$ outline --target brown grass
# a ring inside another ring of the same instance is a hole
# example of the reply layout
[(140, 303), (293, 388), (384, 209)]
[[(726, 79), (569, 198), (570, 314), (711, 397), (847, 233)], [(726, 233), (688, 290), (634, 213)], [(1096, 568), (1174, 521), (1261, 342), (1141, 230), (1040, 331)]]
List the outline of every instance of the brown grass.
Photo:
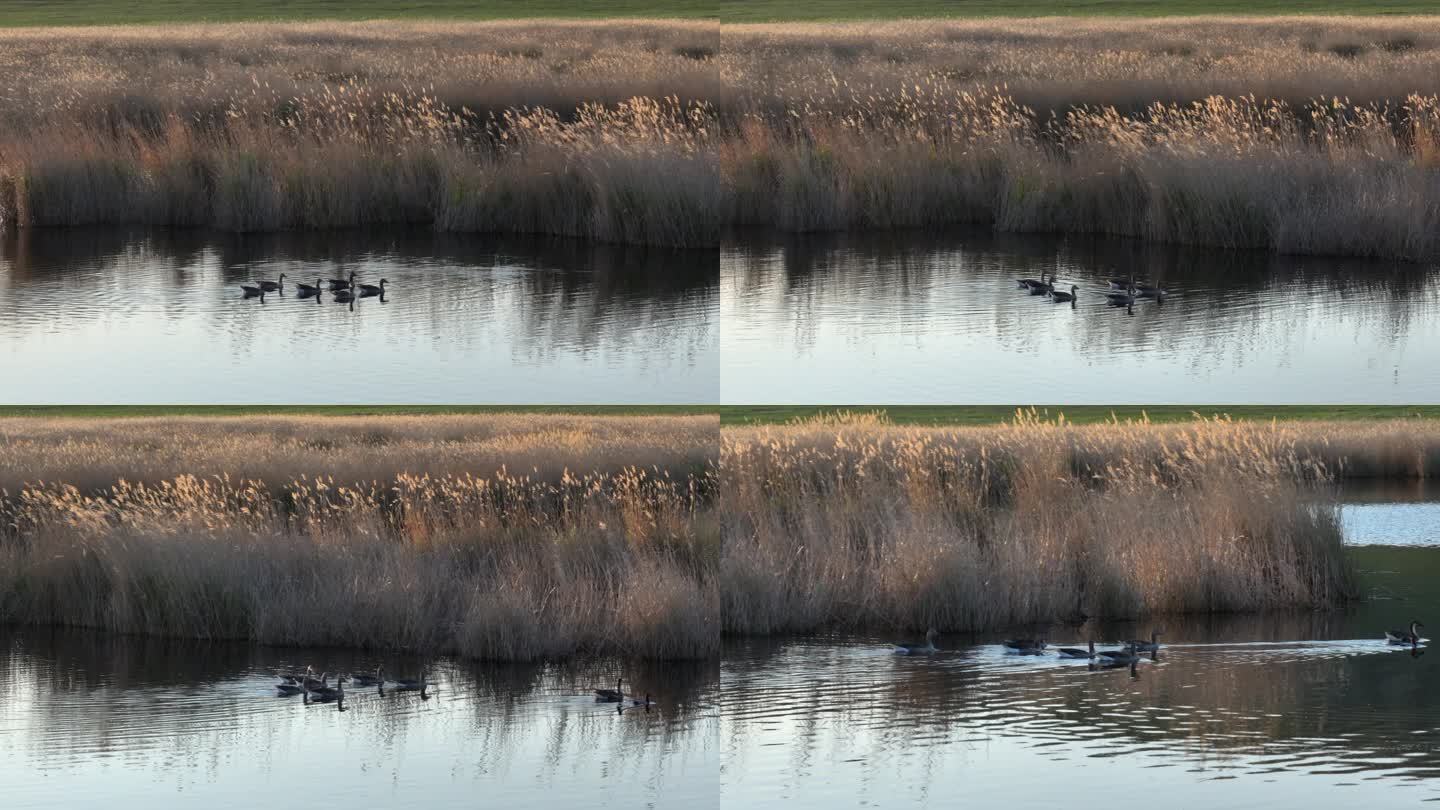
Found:
[(715, 244), (718, 225), (718, 177), (707, 139), (715, 101), (727, 95), (705, 54), (717, 45), (718, 25), (702, 23), (404, 23), (388, 22), (0, 30), (0, 196), (0, 220), (24, 225), (139, 224), (217, 227), (243, 231), (422, 223), (453, 231), (533, 232), (680, 246)]
[[(1316, 425), (1258, 425), (1213, 421), (1159, 427), (1141, 423), (1078, 427), (1029, 419), (1001, 428), (901, 428), (868, 416), (764, 427), (726, 428), (722, 433), (722, 612), (725, 631), (744, 634), (801, 631), (836, 625), (974, 630), (1087, 617), (1121, 618), (1152, 614), (1336, 607), (1355, 594), (1333, 505), (1323, 489), (1340, 462), (1330, 453), (1353, 448), (1326, 444)], [(1358, 429), (1350, 441), (1363, 450), (1375, 436), (1403, 443), (1409, 423)], [(1430, 428), (1432, 461), (1440, 456), (1440, 428)]]
[(1415, 259), (1432, 256), (1440, 245), (1440, 18), (1395, 18), (1137, 20), (1067, 19), (1050, 20), (726, 26), (720, 70), (747, 90), (721, 149), (721, 173), (730, 196), (727, 221), (803, 230), (940, 226), (971, 221), (1010, 231), (1092, 232), (1225, 247)]
[(718, 525), (714, 513), (718, 420), (713, 417), (561, 417), (520, 415), (453, 417), (270, 417), (107, 420), (0, 420), (0, 467), (7, 476), (0, 497), (0, 623), (77, 625), (124, 632), (295, 645), (342, 645), (516, 660), (592, 651), (666, 658), (709, 657), (718, 652)]

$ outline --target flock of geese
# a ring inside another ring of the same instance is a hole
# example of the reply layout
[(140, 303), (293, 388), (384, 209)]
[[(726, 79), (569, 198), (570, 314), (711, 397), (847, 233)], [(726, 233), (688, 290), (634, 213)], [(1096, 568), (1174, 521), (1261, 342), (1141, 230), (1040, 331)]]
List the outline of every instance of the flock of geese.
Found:
[(377, 666), (374, 673), (355, 673), (338, 676), (334, 685), (330, 685), (328, 671), (316, 678), (313, 667), (307, 666), (303, 673), (278, 673), (279, 682), (275, 686), (280, 695), (302, 694), (306, 703), (343, 703), (346, 694), (345, 685), (350, 682), (359, 687), (375, 687), (382, 695), (388, 684), (393, 691), (418, 691), (423, 699), (428, 699), (426, 673), (422, 671), (418, 678), (405, 678), (387, 679), (382, 666)]
[[(1126, 278), (1108, 278), (1109, 289), (1103, 294), (1111, 305), (1129, 307), (1138, 299), (1153, 299), (1162, 304), (1168, 291), (1156, 286), (1136, 282), (1133, 276)], [(1047, 296), (1055, 303), (1069, 302), (1073, 306), (1077, 298), (1079, 290), (1078, 285), (1071, 284), (1067, 293), (1063, 288), (1057, 289), (1057, 279), (1055, 275), (1042, 272), (1040, 279), (1025, 278), (1016, 280), (1018, 288), (1028, 290), (1031, 295)]]
[[(1143, 639), (1131, 639), (1118, 649), (1096, 650), (1094, 641), (1089, 641), (1086, 649), (1075, 647), (1062, 647), (1054, 650), (1060, 658), (1089, 660), (1092, 666), (1116, 667), (1133, 666), (1141, 659), (1140, 653), (1157, 653), (1161, 646), (1159, 642), (1162, 631), (1153, 630), (1148, 641)], [(1003, 641), (1003, 645), (1007, 653), (1022, 655), (1044, 655), (1049, 644), (1042, 638), (1014, 638)], [(1413, 651), (1418, 651), (1422, 639), (1418, 631), (1425, 625), (1418, 621), (1411, 621), (1408, 630), (1387, 630), (1384, 634), (1388, 644), (1410, 646)], [(893, 652), (904, 655), (931, 654), (940, 651), (935, 642), (939, 633), (932, 627), (927, 632), (924, 644), (911, 643), (895, 644)]]
[[(317, 279), (313, 285), (301, 283), (294, 285), (300, 298), (317, 297), (328, 288), (336, 302), (347, 303), (354, 301), (356, 297), (380, 296), (383, 303), (387, 280), (383, 278), (376, 284), (356, 284), (356, 273), (352, 271), (347, 278)], [(259, 297), (263, 303), (264, 294), (271, 292), (278, 292), (283, 295), (286, 274), (280, 273), (278, 281), (261, 280), (253, 284), (241, 284), (241, 288), (246, 298)]]

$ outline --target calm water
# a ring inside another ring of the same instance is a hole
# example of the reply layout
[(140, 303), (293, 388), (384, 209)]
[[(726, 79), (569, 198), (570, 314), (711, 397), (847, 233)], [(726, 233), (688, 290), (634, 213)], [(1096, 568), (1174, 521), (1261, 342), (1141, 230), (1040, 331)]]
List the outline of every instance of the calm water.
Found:
[[(429, 671), (440, 684), (422, 700), (419, 694), (352, 690), (341, 712), (335, 704), (305, 705), (302, 699), (276, 697), (273, 672), (307, 663), (333, 670), (371, 669), (379, 660), (345, 651), (307, 651), (180, 643), (63, 631), (0, 631), (0, 775), (6, 808), (174, 807), (243, 808), (491, 807), (560, 808), (718, 807), (718, 672), (716, 664), (664, 665), (595, 661), (573, 666), (488, 666), (440, 662)], [(658, 702), (648, 711), (594, 703), (589, 690), (623, 673)], [(392, 670), (415, 672), (419, 662), (391, 660)]]
[[(727, 643), (722, 662), (722, 793), (735, 807), (784, 798), (797, 808), (1001, 806), (1039, 808), (1103, 801), (1119, 792), (1123, 803), (1166, 802), (1175, 807), (1411, 807), (1440, 800), (1440, 705), (1431, 694), (1440, 677), (1440, 655), (1386, 645), (1382, 631), (1420, 617), (1440, 625), (1440, 549), (1416, 546), (1440, 545), (1440, 522), (1407, 509), (1427, 498), (1377, 490), (1343, 507), (1347, 527), (1360, 526), (1354, 550), (1368, 600), (1345, 613), (1163, 619), (1163, 650), (1132, 669), (1089, 669), (1082, 660), (1006, 655), (999, 643), (1005, 634), (947, 637), (936, 656), (893, 656), (883, 636), (737, 640)], [(1113, 642), (1148, 634), (1151, 624), (1092, 624), (1029, 629), (1060, 643)], [(1384, 497), (1400, 506), (1384, 521), (1366, 510), (1383, 509)], [(1381, 545), (1388, 525), (1399, 545)]]
[[(1428, 266), (1189, 249), (1138, 242), (963, 232), (945, 236), (914, 234), (778, 237), (740, 234), (721, 250), (722, 402), (732, 404), (986, 404), (1053, 403), (1397, 404), (1439, 401), (1440, 269)], [(1102, 295), (1108, 278), (1132, 273), (1170, 291), (1163, 305), (1143, 300), (1130, 309), (1111, 307)], [(1038, 278), (1041, 272), (1058, 274), (1061, 287), (1080, 286), (1074, 307), (1016, 289), (1016, 278)]]
[[(719, 393), (719, 308), (715, 252), (625, 248), (555, 240), (498, 241), (490, 237), (411, 231), (244, 235), (159, 231), (13, 230), (0, 235), (0, 379), (0, 404), (381, 403), (501, 404), (714, 403)], [(369, 284), (388, 279), (386, 296), (338, 304), (331, 295), (300, 299), (293, 284), (350, 274)], [(245, 299), (239, 284), (277, 277), (286, 273), (285, 294)]]

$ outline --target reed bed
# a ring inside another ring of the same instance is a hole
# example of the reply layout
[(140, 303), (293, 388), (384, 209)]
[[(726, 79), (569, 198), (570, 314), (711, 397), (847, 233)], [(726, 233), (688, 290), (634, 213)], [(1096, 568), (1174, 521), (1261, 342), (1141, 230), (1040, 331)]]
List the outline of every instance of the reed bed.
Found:
[(709, 61), (719, 44), (714, 23), (412, 23), (384, 22), (0, 30), (0, 176), (0, 221), (25, 226), (109, 224), (200, 226), (249, 231), (423, 223), (448, 231), (543, 233), (672, 246), (714, 245), (718, 234), (718, 174), (709, 139), (715, 101), (727, 95)]
[(1335, 254), (1419, 260), (1434, 256), (1440, 244), (1440, 17), (1154, 20), (1077, 19), (805, 25), (725, 26), (720, 68), (735, 85), (750, 88), (719, 151), (731, 223), (811, 230), (988, 224), (1002, 231), (1103, 233), (1173, 242), (1307, 254)]
[[(1079, 427), (1022, 416), (1014, 425), (985, 428), (899, 428), (873, 416), (812, 420), (782, 426), (727, 428), (722, 433), (722, 624), (728, 633), (802, 632), (826, 627), (979, 630), (1098, 617), (1137, 618), (1154, 614), (1333, 608), (1356, 595), (1328, 483), (1346, 471), (1393, 472), (1415, 461), (1410, 422), (1359, 428), (1343, 442), (1326, 441), (1323, 424), (1262, 425), (1203, 419), (1187, 425), (1117, 424)], [(1440, 471), (1440, 427), (1426, 426), (1428, 471)], [(1350, 453), (1369, 449), (1374, 455), (1364, 465)]]
[(0, 466), (10, 478), (0, 490), (0, 623), (72, 625), (122, 632), (291, 645), (338, 645), (516, 661), (591, 652), (662, 658), (702, 658), (717, 655), (719, 531), (715, 511), (718, 420), (713, 417), (350, 417), (324, 420), (303, 417), (104, 420), (0, 420)]
[(243, 231), (422, 223), (458, 232), (538, 232), (637, 243), (712, 248), (726, 228), (759, 225), (797, 231), (986, 225), (1012, 232), (1087, 232), (1225, 247), (1422, 260), (1436, 256), (1440, 220), (1440, 17), (1068, 19), (737, 25), (691, 22), (314, 23), (0, 30), (0, 222), (21, 226), (100, 224), (204, 226)]

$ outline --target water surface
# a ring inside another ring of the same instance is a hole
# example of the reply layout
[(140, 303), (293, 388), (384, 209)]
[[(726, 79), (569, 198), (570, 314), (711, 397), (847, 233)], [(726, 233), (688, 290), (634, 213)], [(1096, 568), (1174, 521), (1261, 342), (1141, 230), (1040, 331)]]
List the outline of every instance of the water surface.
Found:
[[(293, 404), (370, 403), (500, 404), (713, 403), (718, 395), (719, 334), (716, 253), (607, 246), (570, 240), (499, 238), (408, 230), (245, 235), (163, 230), (11, 229), (0, 239), (0, 404)], [(349, 275), (353, 270), (363, 284), (388, 280), (386, 296), (339, 303), (331, 294), (300, 298), (294, 284)], [(287, 286), (278, 294), (246, 299), (240, 286), (285, 273)]]
[[(311, 664), (334, 671), (369, 670), (383, 662), (394, 672), (417, 672), (421, 662), (330, 650), (280, 650), (243, 645), (199, 644), (48, 629), (0, 630), (0, 775), (7, 808), (225, 808), (502, 807), (557, 808), (717, 807), (718, 801), (718, 673), (715, 663), (658, 665), (596, 659), (564, 665), (486, 665), (448, 661), (431, 662), (430, 677), (439, 683), (425, 693), (352, 689), (343, 704), (305, 704), (302, 697), (277, 697), (274, 673)], [(657, 701), (649, 711), (594, 703), (589, 690), (622, 674)]]
[[(1163, 802), (1176, 807), (1412, 807), (1440, 800), (1440, 703), (1433, 699), (1440, 657), (1426, 646), (1418, 650), (1386, 644), (1382, 633), (1418, 618), (1440, 627), (1440, 547), (1440, 524), (1402, 507), (1436, 504), (1402, 485), (1348, 493), (1341, 513), (1398, 507), (1392, 515), (1346, 520), (1355, 559), (1366, 600), (1343, 612), (1164, 618), (1145, 623), (1095, 622), (943, 637), (934, 656), (896, 656), (890, 650), (895, 638), (877, 635), (728, 640), (722, 658), (722, 790), (726, 803), (741, 806), (782, 799), (795, 808), (987, 807), (1048, 808), (1070, 804)], [(1059, 645), (1109, 647), (1163, 627), (1162, 650), (1133, 668), (1093, 669), (1084, 661), (1006, 654), (1000, 642), (1011, 633), (1038, 634)]]
[[(1138, 241), (961, 231), (943, 235), (913, 233), (783, 236), (738, 232), (721, 249), (722, 402), (730, 404), (1209, 404), (1399, 404), (1440, 401), (1436, 347), (1440, 345), (1440, 268), (1410, 264), (1194, 249)], [(1128, 308), (1110, 306), (1103, 294), (1111, 277), (1132, 275), (1168, 290), (1164, 304), (1145, 299)], [(1042, 272), (1059, 276), (1061, 288), (1080, 287), (1073, 307), (1017, 289), (1016, 278), (1038, 278)]]

